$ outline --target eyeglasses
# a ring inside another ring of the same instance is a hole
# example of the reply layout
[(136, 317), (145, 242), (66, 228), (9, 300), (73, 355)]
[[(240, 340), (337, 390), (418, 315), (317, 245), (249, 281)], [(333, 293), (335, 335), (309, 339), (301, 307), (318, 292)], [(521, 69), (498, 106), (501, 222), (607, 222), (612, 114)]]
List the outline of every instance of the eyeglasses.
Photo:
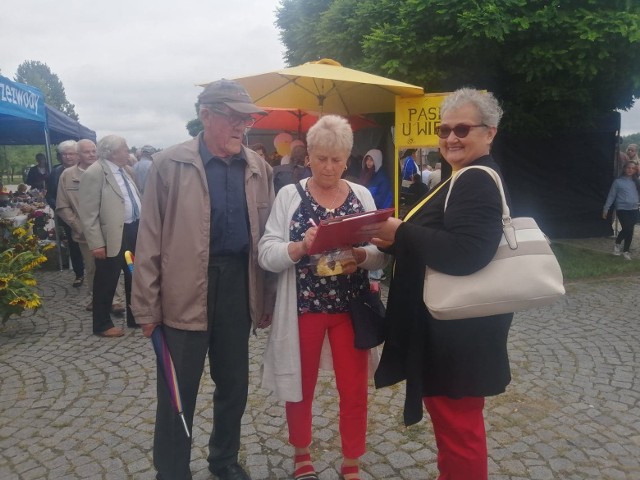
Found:
[(221, 116), (225, 117), (233, 127), (234, 126), (244, 125), (245, 128), (251, 128), (257, 120), (249, 115), (239, 115), (227, 112), (211, 107), (210, 106), (209, 110), (214, 113)]
[(63, 156), (75, 156), (78, 154), (75, 152), (65, 152), (60, 154)]
[(452, 131), (456, 137), (461, 138), (465, 138), (470, 132), (471, 128), (484, 127), (488, 126), (484, 124), (473, 125), (459, 124), (452, 128), (448, 126), (444, 125), (437, 126), (435, 130), (438, 137), (442, 139), (447, 139)]

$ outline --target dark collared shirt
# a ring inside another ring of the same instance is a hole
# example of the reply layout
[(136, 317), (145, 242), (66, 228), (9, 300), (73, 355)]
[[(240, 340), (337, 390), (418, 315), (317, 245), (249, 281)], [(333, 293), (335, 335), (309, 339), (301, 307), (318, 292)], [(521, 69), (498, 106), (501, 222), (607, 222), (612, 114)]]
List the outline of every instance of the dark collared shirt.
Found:
[(211, 207), (210, 230), (210, 256), (242, 254), (247, 253), (249, 248), (249, 232), (248, 215), (245, 192), (245, 171), (247, 163), (242, 152), (232, 157), (228, 162), (211, 154), (205, 144), (201, 135), (199, 145), (199, 152), (204, 164), (208, 187)]

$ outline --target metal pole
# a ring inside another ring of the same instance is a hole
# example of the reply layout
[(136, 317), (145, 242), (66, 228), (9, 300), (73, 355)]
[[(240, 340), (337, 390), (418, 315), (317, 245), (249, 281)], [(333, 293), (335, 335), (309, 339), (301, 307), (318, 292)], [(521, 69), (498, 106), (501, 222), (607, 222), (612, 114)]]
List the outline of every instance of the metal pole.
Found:
[[(57, 218), (55, 211), (53, 211), (54, 227), (55, 236), (58, 255), (58, 259), (59, 269), (61, 271), (63, 270), (62, 251)], [(50, 140), (49, 135), (48, 128), (45, 124), (44, 135), (45, 133), (45, 149), (49, 173), (51, 175), (52, 168), (52, 164), (50, 152)]]

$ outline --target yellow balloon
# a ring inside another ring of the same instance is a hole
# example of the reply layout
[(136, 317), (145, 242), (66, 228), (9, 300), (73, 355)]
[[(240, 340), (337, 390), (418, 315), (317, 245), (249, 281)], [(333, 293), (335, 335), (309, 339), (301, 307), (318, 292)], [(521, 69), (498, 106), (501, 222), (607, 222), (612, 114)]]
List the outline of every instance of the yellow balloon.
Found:
[(290, 154), (291, 148), (290, 144), (282, 143), (277, 145), (276, 144), (276, 149), (277, 153), (281, 156), (285, 156)]
[(283, 132), (281, 133), (280, 133), (274, 137), (274, 146), (281, 143), (288, 143), (290, 144), (293, 140), (293, 138), (289, 133)]
[(274, 139), (274, 146), (276, 150), (279, 155), (284, 156), (289, 155), (291, 150), (291, 142), (293, 141), (293, 137), (289, 134), (284, 132), (277, 135)]

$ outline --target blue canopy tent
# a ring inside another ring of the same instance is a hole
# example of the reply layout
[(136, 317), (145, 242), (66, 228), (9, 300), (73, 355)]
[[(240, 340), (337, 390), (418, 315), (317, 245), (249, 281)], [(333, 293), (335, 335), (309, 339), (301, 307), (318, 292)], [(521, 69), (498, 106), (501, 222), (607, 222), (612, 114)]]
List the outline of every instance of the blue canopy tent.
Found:
[[(59, 143), (65, 140), (71, 140), (90, 139), (96, 142), (96, 133), (57, 110), (45, 104), (44, 95), (39, 89), (23, 84), (12, 81), (0, 75), (0, 145), (44, 145), (49, 171), (52, 167), (52, 162), (50, 156), (50, 145)], [(57, 239), (59, 263), (61, 268), (62, 261), (59, 237)]]
[(96, 133), (52, 107), (45, 104), (44, 96), (39, 89), (12, 81), (0, 75), (0, 145), (47, 145), (47, 152), (50, 144), (57, 144), (65, 140), (90, 139), (95, 142), (96, 138)]

